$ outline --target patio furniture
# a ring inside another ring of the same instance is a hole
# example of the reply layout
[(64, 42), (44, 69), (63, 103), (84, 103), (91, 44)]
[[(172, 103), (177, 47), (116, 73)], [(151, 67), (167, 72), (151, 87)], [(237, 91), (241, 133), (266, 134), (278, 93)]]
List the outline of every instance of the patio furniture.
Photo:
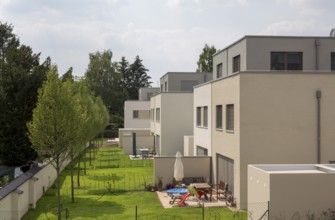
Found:
[(169, 203), (171, 204), (174, 204), (177, 199), (181, 200), (183, 196), (184, 195), (188, 193), (188, 189), (186, 188), (172, 188), (174, 189), (170, 189), (166, 191), (168, 195), (169, 197), (170, 195), (170, 199)]
[[(204, 196), (207, 200), (209, 199), (211, 201), (212, 195), (212, 189), (211, 185), (208, 184), (208, 183), (202, 182), (204, 183), (193, 183), (189, 185), (192, 186), (198, 191), (199, 199), (203, 194)], [(208, 194), (210, 195), (210, 198), (208, 198), (207, 193)]]
[(221, 180), (220, 179), (220, 183), (213, 186), (212, 191), (212, 192), (216, 193), (217, 197), (218, 200), (219, 198), (219, 196), (220, 194), (223, 195), (223, 198), (226, 199), (227, 195), (228, 188), (228, 184)]
[(205, 183), (206, 181), (204, 177), (185, 177), (182, 179), (182, 183), (184, 183), (186, 185), (190, 185), (192, 183)]

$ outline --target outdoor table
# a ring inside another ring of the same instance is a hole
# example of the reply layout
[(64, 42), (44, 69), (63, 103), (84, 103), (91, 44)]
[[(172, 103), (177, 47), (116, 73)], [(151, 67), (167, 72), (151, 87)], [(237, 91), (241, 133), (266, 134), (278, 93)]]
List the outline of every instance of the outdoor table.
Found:
[(174, 203), (176, 199), (181, 199), (182, 195), (186, 194), (188, 191), (188, 189), (186, 188), (172, 188), (174, 189), (170, 189), (166, 191), (167, 193), (171, 198), (170, 202), (168, 203), (172, 204)]
[(197, 191), (201, 191), (203, 192), (206, 199), (208, 200), (207, 192), (208, 193), (210, 194), (210, 201), (211, 199), (211, 186), (207, 183), (191, 183), (190, 185), (194, 187)]

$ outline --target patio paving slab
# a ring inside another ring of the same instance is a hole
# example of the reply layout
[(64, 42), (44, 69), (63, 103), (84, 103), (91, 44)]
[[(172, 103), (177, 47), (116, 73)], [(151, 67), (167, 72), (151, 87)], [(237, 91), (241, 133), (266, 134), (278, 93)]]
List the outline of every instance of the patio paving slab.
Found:
[[(171, 204), (169, 203), (171, 199), (169, 195), (165, 192), (167, 191), (156, 191), (156, 193), (163, 207), (166, 208), (178, 207), (177, 203), (178, 203), (179, 200), (175, 200), (177, 201), (173, 204)], [(204, 207), (226, 207), (226, 201), (223, 199), (217, 199), (216, 196), (212, 196), (212, 197), (211, 201), (204, 198), (201, 198), (200, 201), (201, 204), (204, 204)], [(199, 207), (198, 199), (193, 196), (191, 196), (187, 198), (185, 202), (187, 207)], [(182, 206), (180, 207), (184, 207), (186, 206)]]

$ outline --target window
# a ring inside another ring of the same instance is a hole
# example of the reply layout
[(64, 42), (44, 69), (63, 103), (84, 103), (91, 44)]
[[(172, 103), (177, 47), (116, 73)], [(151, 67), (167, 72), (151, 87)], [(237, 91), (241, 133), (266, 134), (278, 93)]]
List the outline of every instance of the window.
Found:
[(139, 111), (137, 110), (133, 110), (133, 118), (136, 119), (134, 118), (138, 119), (139, 117)]
[(156, 108), (156, 122), (160, 122), (160, 108)]
[(197, 154), (195, 155), (200, 156), (208, 156), (208, 150), (205, 148), (201, 147), (197, 145), (197, 149), (195, 150), (197, 150)]
[(197, 107), (196, 112), (196, 124), (197, 126), (201, 126), (201, 107)]
[(217, 105), (216, 108), (216, 128), (218, 129), (222, 129), (222, 105)]
[(228, 104), (230, 105), (226, 105), (226, 130), (230, 131), (234, 131), (234, 105), (232, 104)]
[(165, 83), (165, 91), (168, 91), (167, 85), (168, 86), (166, 81)]
[(161, 92), (165, 91), (163, 89), (163, 84), (161, 84), (161, 90), (160, 88)]
[(240, 55), (233, 57), (233, 73), (240, 71)]
[(331, 71), (335, 71), (335, 52), (331, 52)]
[(203, 125), (204, 127), (208, 127), (208, 108), (206, 105), (203, 110)]
[(223, 69), (222, 71), (223, 67), (222, 63), (221, 63), (217, 65), (217, 69), (216, 74), (217, 72), (217, 78), (218, 78), (222, 77), (222, 73)]
[(302, 70), (302, 52), (271, 52), (271, 70)]
[(151, 109), (151, 115), (150, 113), (151, 119), (151, 121), (154, 121), (154, 109)]

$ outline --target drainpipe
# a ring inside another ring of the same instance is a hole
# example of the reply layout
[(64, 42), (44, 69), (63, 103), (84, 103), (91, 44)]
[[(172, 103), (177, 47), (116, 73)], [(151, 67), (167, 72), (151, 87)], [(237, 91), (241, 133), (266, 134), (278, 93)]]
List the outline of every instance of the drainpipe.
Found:
[(319, 90), (316, 91), (317, 105), (317, 163), (320, 164), (321, 162), (321, 91)]
[(315, 70), (319, 70), (319, 53), (320, 41), (321, 40), (317, 39), (315, 41)]

